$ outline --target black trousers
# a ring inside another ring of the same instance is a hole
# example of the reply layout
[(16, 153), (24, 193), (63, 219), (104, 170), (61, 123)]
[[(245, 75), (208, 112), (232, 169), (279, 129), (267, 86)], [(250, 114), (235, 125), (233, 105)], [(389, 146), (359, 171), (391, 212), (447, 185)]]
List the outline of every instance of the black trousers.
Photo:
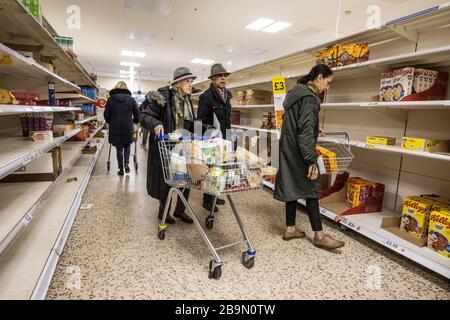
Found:
[(129, 164), (130, 150), (130, 144), (126, 145), (116, 145), (117, 158), (118, 162), (118, 166), (120, 170), (123, 170), (124, 166), (124, 162), (126, 166), (127, 165)]
[[(319, 205), (319, 199), (306, 199), (306, 204), (309, 217), (311, 226), (313, 231), (322, 231), (323, 229), (322, 225), (321, 220)], [(292, 202), (286, 202), (286, 224), (289, 228), (289, 226), (295, 226), (296, 224), (297, 205), (297, 201)]]
[[(181, 214), (185, 211), (186, 207), (181, 199), (178, 196), (176, 207), (174, 213), (177, 213)], [(169, 188), (167, 190), (167, 194), (166, 196), (162, 196), (160, 202), (159, 214), (161, 217), (163, 213), (166, 205)], [(189, 201), (190, 189), (185, 189), (183, 192), (184, 198), (185, 196), (186, 201)], [(170, 202), (169, 209), (169, 213), (170, 211), (171, 203)], [(172, 199), (169, 200), (172, 201)]]

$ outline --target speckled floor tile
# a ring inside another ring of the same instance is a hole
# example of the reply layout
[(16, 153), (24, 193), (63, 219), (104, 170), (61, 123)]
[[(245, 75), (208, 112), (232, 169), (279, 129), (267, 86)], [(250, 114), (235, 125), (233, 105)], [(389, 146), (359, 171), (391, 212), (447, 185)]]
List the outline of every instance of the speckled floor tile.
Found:
[[(106, 147), (96, 166), (82, 202), (94, 204), (92, 209), (79, 211), (48, 292), (47, 299), (276, 299), (450, 299), (450, 287), (447, 280), (425, 269), (355, 233), (343, 233), (333, 222), (324, 222), (325, 231), (346, 242), (345, 247), (335, 252), (329, 252), (315, 248), (311, 242), (312, 234), (306, 214), (298, 214), (298, 226), (307, 232), (307, 239), (285, 242), (280, 238), (284, 227), (284, 205), (274, 200), (270, 192), (264, 190), (232, 196), (257, 253), (254, 269), (248, 270), (241, 264), (241, 252), (246, 248), (243, 244), (219, 252), (224, 264), (222, 278), (218, 281), (208, 279), (208, 265), (211, 258), (206, 246), (195, 227), (179, 221), (168, 229), (165, 241), (157, 239), (157, 216), (158, 202), (146, 195), (146, 150), (138, 148), (140, 170), (137, 176), (133, 169), (130, 175), (122, 178), (117, 176), (114, 158), (111, 172), (106, 170), (107, 152)], [(238, 226), (228, 206), (223, 206), (217, 216), (213, 230), (209, 230), (207, 234), (215, 245), (225, 245), (242, 239)], [(201, 207), (201, 194), (194, 192), (190, 201), (202, 225), (207, 214)], [(80, 270), (74, 275), (70, 270)]]

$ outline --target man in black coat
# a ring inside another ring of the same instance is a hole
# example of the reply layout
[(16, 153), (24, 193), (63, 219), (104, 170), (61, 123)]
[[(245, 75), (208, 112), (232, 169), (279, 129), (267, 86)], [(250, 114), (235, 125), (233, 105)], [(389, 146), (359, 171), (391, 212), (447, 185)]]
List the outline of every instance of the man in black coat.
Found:
[[(204, 125), (214, 126), (216, 129), (214, 137), (231, 140), (230, 134), (231, 124), (231, 100), (232, 96), (230, 91), (226, 89), (226, 85), (227, 77), (231, 74), (220, 64), (214, 64), (211, 68), (211, 74), (209, 78), (212, 82), (209, 89), (208, 89), (199, 97), (198, 120), (203, 122)], [(208, 194), (204, 194), (203, 201), (203, 207), (209, 211), (213, 210), (212, 209), (214, 197)], [(218, 198), (216, 204), (221, 205), (225, 204), (225, 201)], [(214, 208), (214, 212), (218, 212), (218, 208)]]

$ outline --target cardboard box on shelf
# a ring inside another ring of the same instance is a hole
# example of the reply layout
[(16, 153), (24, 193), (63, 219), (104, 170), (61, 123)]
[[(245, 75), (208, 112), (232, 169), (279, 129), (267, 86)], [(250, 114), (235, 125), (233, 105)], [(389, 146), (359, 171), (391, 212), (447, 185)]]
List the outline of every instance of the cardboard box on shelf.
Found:
[(380, 228), (385, 230), (404, 240), (409, 242), (419, 247), (425, 247), (427, 243), (426, 239), (421, 239), (417, 238), (406, 232), (400, 229), (401, 217), (402, 216), (394, 216), (390, 217), (384, 217), (382, 218), (382, 222)]
[(428, 229), (429, 216), (435, 202), (431, 200), (422, 197), (416, 196), (411, 196), (405, 198), (403, 203), (401, 224), (400, 225), (400, 229), (408, 233), (417, 238), (421, 239), (426, 238)]
[(441, 150), (441, 152), (446, 152), (441, 148), (445, 148), (445, 144), (438, 146), (441, 142), (441, 140), (429, 139), (418, 138), (404, 137), (402, 141), (402, 146), (401, 146), (403, 149), (419, 151), (431, 152), (432, 150), (437, 151)]
[(254, 90), (250, 89), (246, 91), (245, 98), (245, 105), (261, 105), (270, 104), (272, 103), (273, 95), (271, 92), (267, 91), (259, 90)]
[(397, 101), (416, 101), (439, 100), (445, 100), (448, 81), (448, 73), (411, 67), (407, 67), (387, 72), (381, 74), (380, 95), (379, 100), (388, 102)]
[(34, 141), (42, 141), (53, 140), (53, 132), (51, 131), (35, 131), (28, 133), (30, 134), (30, 138)]
[(81, 131), (70, 140), (74, 141), (86, 141), (89, 137), (89, 126), (85, 125), (82, 125), (81, 127)]
[(231, 113), (231, 124), (234, 125), (239, 125), (240, 123), (240, 116), (241, 114), (239, 110), (232, 110)]
[[(360, 214), (375, 212), (381, 212), (383, 207), (384, 189), (384, 185), (376, 183), (370, 188), (364, 191), (356, 192), (352, 193), (355, 200), (351, 202), (347, 201), (347, 191), (349, 183), (347, 182), (346, 186), (339, 191), (323, 198), (320, 201), (321, 206), (331, 211), (335, 212), (338, 216)], [(370, 190), (373, 192), (364, 192)], [(357, 195), (364, 195), (360, 197)]]
[(373, 136), (369, 136), (366, 138), (366, 142), (371, 144), (390, 145), (395, 145), (396, 141), (396, 138), (392, 137)]
[(359, 43), (352, 43), (344, 44), (338, 43), (318, 52), (316, 55), (316, 62), (326, 64), (333, 68), (341, 66), (349, 65), (366, 61), (368, 61), (370, 52), (368, 43), (361, 44)]
[(92, 146), (88, 147), (85, 147), (82, 152), (84, 153), (82, 154), (95, 154), (97, 151), (97, 146)]

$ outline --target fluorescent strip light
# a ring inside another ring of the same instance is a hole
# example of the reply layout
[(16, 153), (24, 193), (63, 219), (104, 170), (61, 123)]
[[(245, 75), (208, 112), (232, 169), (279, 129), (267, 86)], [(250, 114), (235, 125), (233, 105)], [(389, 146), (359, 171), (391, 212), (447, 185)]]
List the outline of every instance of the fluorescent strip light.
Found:
[(133, 51), (127, 50), (122, 50), (121, 53), (122, 57), (123, 56), (133, 57)]
[(199, 64), (203, 62), (204, 60), (205, 59), (196, 58), (194, 60), (193, 58), (190, 62), (190, 63)]
[(134, 52), (134, 56), (140, 58), (144, 58), (146, 55), (146, 53), (144, 52)]
[(274, 23), (276, 21), (269, 19), (263, 18), (259, 18), (250, 24), (245, 27), (246, 28), (252, 30), (260, 30)]
[(201, 62), (201, 64), (206, 65), (210, 65), (214, 63), (216, 61), (212, 60), (203, 60), (203, 62)]
[[(124, 75), (129, 74), (130, 74), (130, 71), (122, 70), (120, 70), (121, 75), (122, 74), (126, 74)], [(134, 74), (138, 73), (136, 71), (135, 70)]]
[(120, 65), (122, 66), (126, 66), (130, 67), (132, 66), (136, 67), (140, 67), (140, 64), (139, 63), (127, 62), (121, 62)]
[(263, 29), (262, 31), (272, 33), (276, 33), (289, 27), (293, 24), (279, 21)]

